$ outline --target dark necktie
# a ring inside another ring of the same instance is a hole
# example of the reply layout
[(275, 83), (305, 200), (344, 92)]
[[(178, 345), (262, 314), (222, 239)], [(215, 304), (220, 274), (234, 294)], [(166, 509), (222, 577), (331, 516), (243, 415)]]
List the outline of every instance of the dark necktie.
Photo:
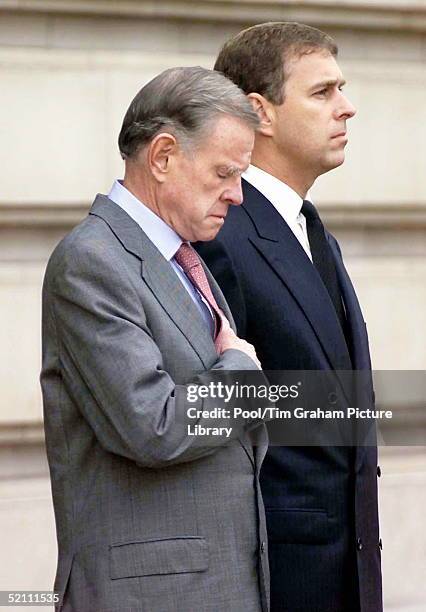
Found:
[(313, 262), (331, 298), (344, 334), (346, 330), (346, 319), (341, 297), (337, 274), (333, 256), (330, 246), (326, 237), (324, 227), (315, 207), (310, 201), (304, 200), (301, 211), (306, 219), (308, 236)]

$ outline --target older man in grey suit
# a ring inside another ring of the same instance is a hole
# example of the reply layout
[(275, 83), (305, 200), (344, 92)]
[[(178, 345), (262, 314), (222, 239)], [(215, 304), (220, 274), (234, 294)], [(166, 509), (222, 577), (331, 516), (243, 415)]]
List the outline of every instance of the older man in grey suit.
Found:
[[(197, 420), (200, 425), (233, 426), (229, 439), (213, 436), (206, 443), (189, 434), (184, 422), (187, 386), (207, 383), (213, 371), (256, 370), (259, 366), (253, 347), (236, 336), (230, 312), (217, 285), (188, 242), (213, 238), (222, 225), (229, 205), (241, 204), (240, 174), (248, 167), (257, 119), (241, 91), (221, 75), (201, 68), (168, 69), (139, 91), (126, 114), (118, 143), (126, 165), (124, 181), (116, 181), (109, 195), (98, 195), (88, 216), (59, 244), (48, 263), (43, 292), (43, 366), (41, 378), (44, 398), (46, 436), (58, 537), (59, 555), (55, 589), (62, 595), (58, 610), (80, 612), (258, 612), (267, 610), (268, 573), (264, 515), (258, 487), (258, 472), (267, 446), (263, 426), (243, 421), (230, 423), (227, 418)], [(207, 398), (195, 405), (206, 409), (215, 405)], [(260, 444), (253, 450), (254, 435)]]

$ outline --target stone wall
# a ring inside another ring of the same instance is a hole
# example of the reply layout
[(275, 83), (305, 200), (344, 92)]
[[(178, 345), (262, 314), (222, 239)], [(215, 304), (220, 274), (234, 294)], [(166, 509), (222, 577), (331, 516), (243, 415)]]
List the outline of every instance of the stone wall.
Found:
[[(40, 289), (46, 260), (59, 238), (84, 216), (95, 194), (108, 190), (114, 178), (123, 174), (116, 144), (118, 130), (129, 101), (144, 82), (168, 66), (199, 64), (210, 68), (221, 43), (244, 26), (267, 20), (297, 20), (321, 27), (335, 37), (340, 46), (340, 64), (348, 81), (346, 92), (359, 111), (351, 123), (346, 165), (320, 179), (313, 192), (330, 228), (339, 238), (367, 320), (375, 369), (426, 370), (426, 194), (423, 151), (426, 133), (426, 2), (405, 0), (336, 1), (222, 0), (148, 2), (141, 0), (31, 0), (3, 0), (0, 7), (0, 316), (0, 520), (3, 547), (0, 553), (0, 589), (47, 589), (51, 587), (56, 553), (49, 484), (43, 446), (41, 398), (38, 381), (40, 365)], [(383, 475), (380, 482), (386, 610), (421, 612), (425, 607), (425, 536), (422, 518), (426, 504), (426, 456), (423, 447), (381, 449)], [(420, 420), (425, 423), (424, 400)]]

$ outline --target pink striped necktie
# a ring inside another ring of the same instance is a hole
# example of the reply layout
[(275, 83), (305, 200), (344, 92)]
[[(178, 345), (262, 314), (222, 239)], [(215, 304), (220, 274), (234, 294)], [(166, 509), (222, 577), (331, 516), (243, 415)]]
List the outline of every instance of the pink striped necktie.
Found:
[(222, 325), (222, 319), (225, 319), (225, 315), (218, 305), (214, 297), (200, 259), (195, 250), (188, 243), (182, 243), (175, 255), (175, 259), (195, 287), (202, 295), (208, 303), (215, 315), (215, 325), (214, 338), (217, 339)]

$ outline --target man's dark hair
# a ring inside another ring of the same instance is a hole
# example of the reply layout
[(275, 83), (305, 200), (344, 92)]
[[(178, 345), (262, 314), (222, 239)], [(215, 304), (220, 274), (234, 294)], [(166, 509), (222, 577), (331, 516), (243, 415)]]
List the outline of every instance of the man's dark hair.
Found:
[(259, 126), (259, 119), (246, 96), (235, 84), (218, 72), (197, 66), (195, 67), (179, 67), (166, 70), (146, 84), (137, 94), (131, 103), (124, 118), (118, 141), (122, 159), (132, 158), (162, 130), (170, 132), (178, 138), (182, 146), (194, 148), (204, 135), (212, 120), (221, 115), (228, 115), (239, 119), (254, 130)]
[(247, 94), (256, 92), (262, 95), (272, 103), (277, 105), (282, 103), (284, 99), (284, 86), (289, 74), (289, 64), (291, 60), (319, 50), (327, 51), (336, 58), (338, 49), (332, 38), (323, 32), (310, 26), (293, 22), (271, 22), (256, 25), (242, 31), (230, 40), (222, 47), (215, 64), (214, 69), (222, 73), (235, 83)]

